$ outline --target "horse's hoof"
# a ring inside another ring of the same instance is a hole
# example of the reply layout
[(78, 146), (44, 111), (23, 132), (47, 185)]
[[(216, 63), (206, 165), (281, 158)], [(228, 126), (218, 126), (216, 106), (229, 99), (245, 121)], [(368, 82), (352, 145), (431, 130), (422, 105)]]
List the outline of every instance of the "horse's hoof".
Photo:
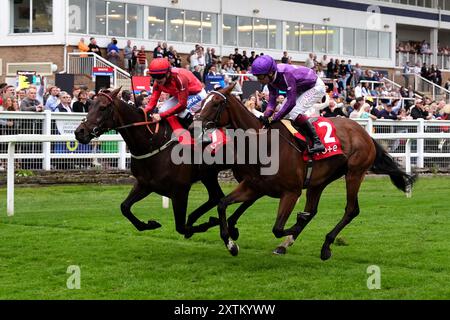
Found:
[(231, 239), (235, 241), (237, 241), (239, 237), (239, 232), (238, 228), (236, 228), (232, 227), (234, 228), (229, 228), (229, 234)]
[(162, 225), (156, 221), (150, 220), (149, 219), (147, 226), (148, 229), (146, 230), (152, 230), (157, 229), (162, 227)]
[(332, 255), (332, 254), (330, 249), (322, 249), (321, 254), (321, 259), (322, 261), (326, 261), (330, 259)]
[(278, 255), (285, 255), (287, 253), (287, 249), (285, 247), (279, 246), (281, 247), (277, 247), (273, 252), (273, 254)]
[(186, 239), (190, 239), (193, 235), (193, 233), (189, 231), (187, 231), (186, 233), (185, 231), (184, 238)]
[(230, 240), (227, 246), (228, 251), (229, 251), (232, 256), (237, 256), (239, 252), (239, 247), (235, 242), (231, 241)]

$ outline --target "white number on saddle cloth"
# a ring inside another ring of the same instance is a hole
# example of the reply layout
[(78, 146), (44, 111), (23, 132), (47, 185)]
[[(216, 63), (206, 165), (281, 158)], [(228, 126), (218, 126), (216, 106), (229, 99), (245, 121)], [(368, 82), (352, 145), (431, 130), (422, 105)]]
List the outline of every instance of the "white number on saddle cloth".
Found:
[(319, 122), (318, 125), (320, 128), (325, 127), (326, 127), (326, 133), (324, 138), (324, 142), (325, 144), (329, 144), (336, 143), (336, 141), (335, 137), (332, 137), (333, 128), (330, 123), (326, 122)]

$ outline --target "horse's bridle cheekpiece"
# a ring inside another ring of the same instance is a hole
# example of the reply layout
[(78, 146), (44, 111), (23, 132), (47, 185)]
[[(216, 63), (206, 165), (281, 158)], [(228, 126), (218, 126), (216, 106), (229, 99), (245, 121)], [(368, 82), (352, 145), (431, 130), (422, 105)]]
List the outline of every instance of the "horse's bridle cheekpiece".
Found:
[(216, 128), (217, 128), (221, 115), (227, 103), (227, 97), (223, 94), (221, 92), (215, 91), (211, 91), (210, 94), (214, 94), (219, 96), (224, 99), (224, 100), (220, 102), (219, 109), (215, 117), (214, 121), (210, 121), (204, 126), (208, 129), (208, 125), (212, 123)]

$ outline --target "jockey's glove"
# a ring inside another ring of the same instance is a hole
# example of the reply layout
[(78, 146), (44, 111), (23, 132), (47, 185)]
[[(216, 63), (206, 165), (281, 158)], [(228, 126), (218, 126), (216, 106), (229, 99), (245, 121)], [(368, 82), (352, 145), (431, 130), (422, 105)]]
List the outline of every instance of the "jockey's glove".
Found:
[(271, 119), (265, 116), (260, 116), (259, 119), (263, 125), (264, 128), (268, 128), (269, 127), (271, 123)]

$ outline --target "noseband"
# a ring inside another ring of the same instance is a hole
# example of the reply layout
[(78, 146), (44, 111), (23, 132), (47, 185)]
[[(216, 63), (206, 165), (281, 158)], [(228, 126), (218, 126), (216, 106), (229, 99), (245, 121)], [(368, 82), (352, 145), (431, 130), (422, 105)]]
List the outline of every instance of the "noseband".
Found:
[[(103, 133), (114, 129), (112, 128), (101, 129), (102, 125), (104, 121), (102, 121), (99, 125), (99, 126), (94, 127), (91, 133), (89, 134), (95, 138), (99, 138)], [(113, 100), (109, 95), (105, 93), (100, 91), (97, 95), (100, 96), (102, 96), (108, 99), (111, 105), (113, 104)], [(112, 117), (113, 108), (107, 108), (111, 111), (108, 112), (111, 114)], [(83, 122), (86, 122), (86, 119), (84, 119)]]

